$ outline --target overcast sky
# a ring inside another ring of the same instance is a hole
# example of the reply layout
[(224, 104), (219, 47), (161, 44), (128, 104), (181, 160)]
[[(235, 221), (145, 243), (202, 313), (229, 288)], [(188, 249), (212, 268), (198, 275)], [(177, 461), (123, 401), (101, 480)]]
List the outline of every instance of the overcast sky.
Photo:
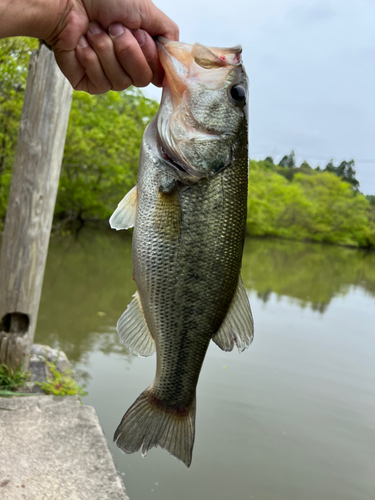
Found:
[[(294, 149), (299, 163), (306, 158), (313, 167), (319, 164), (323, 167), (332, 158), (337, 162), (354, 158), (361, 191), (367, 194), (375, 194), (375, 0), (238, 0), (234, 1), (212, 0), (154, 0), (156, 4), (180, 26), (180, 40), (190, 43), (198, 42), (214, 46), (232, 46), (240, 43), (243, 47), (243, 58), (250, 81), (250, 157), (258, 159), (271, 155), (277, 160)], [(151, 86), (144, 90), (147, 96), (159, 99), (160, 94), (156, 88)]]

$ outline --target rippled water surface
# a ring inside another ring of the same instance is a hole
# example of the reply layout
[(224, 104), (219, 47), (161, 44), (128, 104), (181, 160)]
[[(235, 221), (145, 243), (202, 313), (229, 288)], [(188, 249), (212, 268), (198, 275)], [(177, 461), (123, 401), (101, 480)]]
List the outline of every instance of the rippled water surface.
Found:
[(260, 500), (373, 500), (375, 496), (375, 253), (342, 248), (276, 240), (246, 240), (242, 274), (251, 303), (256, 324), (255, 341), (245, 353), (224, 353), (214, 344), (210, 346), (201, 374), (197, 394), (196, 439), (192, 465), (189, 469), (162, 450), (153, 448), (144, 460), (139, 454), (123, 455), (112, 442), (112, 436), (124, 413), (137, 397), (153, 380), (156, 358), (138, 358), (129, 353), (118, 341), (115, 325), (135, 290), (131, 269), (131, 242), (128, 234), (84, 229), (79, 235), (51, 239), (36, 337), (35, 341), (63, 349), (86, 382), (89, 394), (82, 401), (95, 407), (119, 471), (122, 475), (131, 500), (251, 499)]

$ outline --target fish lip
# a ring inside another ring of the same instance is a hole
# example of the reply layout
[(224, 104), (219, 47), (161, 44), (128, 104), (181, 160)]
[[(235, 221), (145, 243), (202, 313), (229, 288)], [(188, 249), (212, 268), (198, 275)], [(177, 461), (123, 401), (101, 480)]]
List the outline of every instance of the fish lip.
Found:
[[(169, 57), (174, 57), (170, 52), (166, 46), (172, 47), (179, 46), (183, 48), (193, 54), (197, 47), (201, 47), (202, 49), (207, 50), (213, 53), (220, 52), (224, 55), (220, 57), (220, 60), (223, 56), (223, 66), (228, 66), (237, 67), (242, 65), (242, 60), (241, 56), (242, 52), (242, 45), (238, 44), (232, 47), (207, 47), (198, 43), (192, 44), (184, 43), (179, 41), (175, 41), (169, 40), (162, 36), (158, 36), (154, 38), (158, 51), (162, 51), (166, 52)], [(235, 58), (231, 61), (224, 57), (229, 54), (230, 52)]]

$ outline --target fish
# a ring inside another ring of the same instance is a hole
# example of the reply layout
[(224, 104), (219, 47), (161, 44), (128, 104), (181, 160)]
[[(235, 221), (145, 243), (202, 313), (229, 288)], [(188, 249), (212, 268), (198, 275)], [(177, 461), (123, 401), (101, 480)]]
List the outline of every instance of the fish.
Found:
[(196, 389), (203, 362), (211, 340), (225, 351), (231, 351), (236, 345), (240, 353), (253, 341), (254, 324), (250, 306), (240, 274), (247, 215), (248, 163), (248, 79), (242, 61), (242, 47), (218, 48), (172, 41), (159, 37), (156, 41), (160, 60), (165, 72), (160, 108), (144, 132), (140, 153), (137, 184), (120, 203), (110, 219), (111, 227), (118, 230), (134, 227), (132, 246), (133, 277), (138, 289), (116, 325), (119, 337), (128, 349), (140, 356), (149, 356), (156, 352), (156, 373), (153, 382), (138, 398), (125, 414), (114, 435), (117, 446), (125, 453), (141, 452), (144, 457), (152, 447), (161, 447), (190, 467), (195, 436)]

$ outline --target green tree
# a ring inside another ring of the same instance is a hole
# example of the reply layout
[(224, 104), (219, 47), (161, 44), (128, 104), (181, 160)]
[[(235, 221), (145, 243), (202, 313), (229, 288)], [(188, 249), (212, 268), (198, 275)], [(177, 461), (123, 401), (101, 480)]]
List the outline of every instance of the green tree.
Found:
[(303, 238), (308, 236), (308, 232), (304, 227), (304, 222), (308, 212), (309, 202), (304, 196), (300, 187), (292, 184), (282, 176), (274, 172), (266, 171), (262, 165), (254, 160), (250, 161), (249, 178), (248, 210), (247, 229), (248, 234), (258, 236), (273, 235), (288, 238)]
[(357, 192), (359, 189), (359, 182), (356, 178), (355, 162), (353, 159), (349, 161), (342, 161), (338, 167), (335, 167), (332, 158), (323, 171), (331, 172), (345, 181), (352, 185)]
[(334, 174), (329, 172), (317, 173), (307, 173), (297, 172), (290, 182), (282, 175), (265, 167), (263, 162), (258, 162), (251, 160), (249, 171), (249, 187), (247, 232), (251, 235), (262, 236), (271, 235), (285, 238), (301, 240), (305, 239), (343, 245), (358, 246), (375, 246), (375, 226), (372, 222), (371, 217), (370, 203), (363, 195), (354, 191), (350, 185)]
[(350, 185), (331, 173), (325, 172), (319, 175), (312, 175), (296, 174), (293, 182), (301, 187), (312, 208), (307, 226), (311, 237), (317, 241), (357, 246), (364, 246), (368, 245), (369, 225), (367, 216), (368, 202), (364, 196), (360, 194), (356, 195)]
[(301, 172), (310, 173), (310, 170), (311, 172), (312, 168), (306, 160), (305, 159), (300, 166), (299, 169)]
[(34, 39), (17, 37), (16, 38), (0, 39), (0, 224), (5, 215), (13, 165), (19, 125), (21, 116), (29, 59), (32, 51), (38, 47), (38, 41)]
[(144, 129), (157, 111), (158, 104), (144, 97), (140, 90), (130, 89), (122, 92), (110, 92), (94, 97), (82, 92), (74, 92), (70, 118), (68, 128), (55, 214), (61, 219), (107, 219), (128, 190), (136, 184), (136, 178), (140, 145)]
[(293, 149), (292, 151), (289, 155), (285, 155), (279, 163), (279, 166), (284, 167), (292, 168), (296, 167), (296, 164), (295, 153)]
[(368, 212), (369, 226), (370, 224), (369, 235), (369, 241), (371, 245), (375, 247), (375, 195), (368, 195), (366, 197), (369, 203)]

